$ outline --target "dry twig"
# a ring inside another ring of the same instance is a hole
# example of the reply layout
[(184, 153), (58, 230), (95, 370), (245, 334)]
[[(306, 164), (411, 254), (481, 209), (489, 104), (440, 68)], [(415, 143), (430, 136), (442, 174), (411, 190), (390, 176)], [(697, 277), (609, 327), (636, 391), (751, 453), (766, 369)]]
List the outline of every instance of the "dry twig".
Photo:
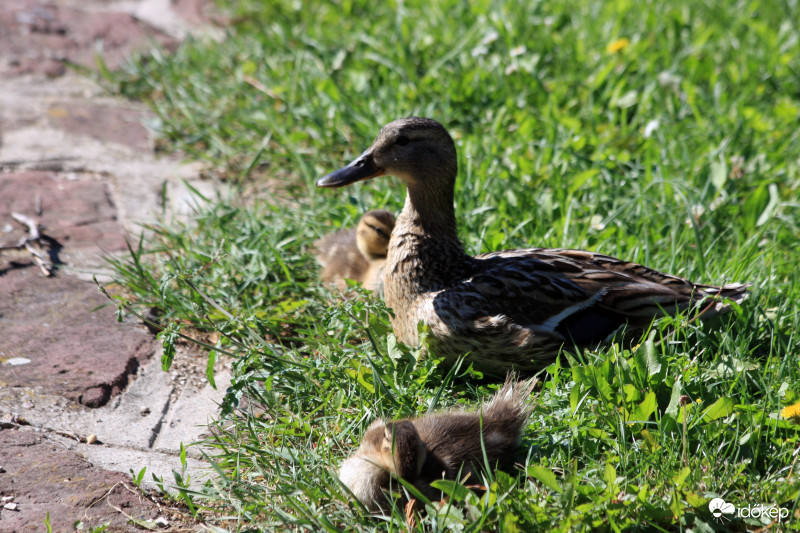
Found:
[(19, 213), (11, 213), (11, 217), (18, 223), (26, 227), (29, 232), (19, 240), (16, 245), (10, 245), (0, 246), (0, 251), (7, 249), (25, 249), (33, 256), (33, 260), (37, 265), (45, 276), (49, 277), (53, 275), (53, 265), (46, 253), (41, 250), (42, 242), (43, 238), (40, 232), (38, 223), (32, 218)]

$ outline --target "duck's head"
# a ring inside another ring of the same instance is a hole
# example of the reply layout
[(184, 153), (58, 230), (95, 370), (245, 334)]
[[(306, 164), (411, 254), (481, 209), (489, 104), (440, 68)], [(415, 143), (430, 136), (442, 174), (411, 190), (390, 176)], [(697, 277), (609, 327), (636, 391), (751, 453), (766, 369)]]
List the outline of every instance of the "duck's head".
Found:
[(390, 476), (403, 478), (412, 483), (419, 474), (426, 457), (426, 449), (413, 423), (408, 420), (400, 420), (392, 422), (385, 422), (379, 419), (373, 422), (367, 430), (357, 451), (342, 463), (338, 477), (369, 510), (376, 511), (387, 503), (383, 493), (390, 488)]
[(412, 482), (419, 475), (426, 457), (426, 449), (413, 423), (407, 419), (384, 424), (384, 433), (381, 445), (381, 453), (384, 463), (393, 474)]
[(393, 214), (384, 210), (374, 210), (366, 213), (362, 216), (357, 227), (356, 238), (357, 245), (359, 250), (364, 257), (372, 261), (386, 257), (388, 249), (390, 236), (395, 224), (395, 218)]
[(403, 180), (410, 188), (423, 182), (428, 188), (438, 182), (445, 186), (452, 187), (457, 171), (457, 157), (454, 142), (445, 128), (435, 120), (419, 117), (409, 117), (396, 120), (384, 126), (370, 148), (365, 151), (352, 163), (319, 179), (316, 183), (318, 187), (340, 187), (382, 175), (393, 175)]

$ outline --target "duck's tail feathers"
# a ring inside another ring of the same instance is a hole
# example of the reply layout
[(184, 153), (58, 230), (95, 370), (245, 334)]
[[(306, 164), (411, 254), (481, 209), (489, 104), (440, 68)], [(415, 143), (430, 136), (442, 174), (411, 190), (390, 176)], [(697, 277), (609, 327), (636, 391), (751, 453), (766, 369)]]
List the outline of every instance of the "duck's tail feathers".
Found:
[(498, 423), (505, 426), (512, 425), (517, 425), (521, 428), (526, 422), (535, 404), (531, 400), (531, 394), (538, 380), (534, 377), (524, 381), (519, 381), (514, 373), (508, 373), (504, 384), (493, 397), (483, 410), (483, 417), (487, 422)]
[(696, 290), (702, 295), (699, 306), (700, 312), (699, 316), (703, 319), (729, 312), (731, 309), (731, 303), (742, 304), (749, 296), (750, 284), (734, 283), (720, 286), (702, 285), (695, 285)]

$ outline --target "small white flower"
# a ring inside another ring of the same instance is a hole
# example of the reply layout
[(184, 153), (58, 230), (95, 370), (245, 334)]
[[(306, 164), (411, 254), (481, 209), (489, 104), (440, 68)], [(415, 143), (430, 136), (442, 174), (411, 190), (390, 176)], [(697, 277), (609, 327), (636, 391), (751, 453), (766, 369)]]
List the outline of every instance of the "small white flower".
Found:
[(603, 217), (597, 214), (596, 214), (591, 217), (590, 224), (592, 228), (596, 230), (601, 231), (605, 229), (606, 225), (603, 221)]
[(492, 30), (485, 35), (481, 41), (482, 46), (483, 45), (487, 45), (492, 43), (498, 39), (499, 35), (496, 31)]
[(648, 121), (644, 128), (643, 137), (647, 138), (651, 137), (653, 133), (657, 130), (660, 125), (660, 121), (658, 119), (655, 119)]
[(705, 212), (705, 206), (698, 204), (696, 204), (691, 206), (690, 210), (691, 218), (687, 217), (685, 221), (687, 225), (692, 225), (692, 218), (694, 221), (694, 223), (699, 223), (701, 218)]
[(471, 55), (473, 58), (485, 55), (489, 52), (487, 47), (483, 45), (478, 45), (480, 46), (477, 46), (471, 50)]
[(675, 74), (669, 71), (663, 71), (659, 73), (657, 79), (660, 86), (669, 88), (678, 89), (682, 80), (681, 76)]

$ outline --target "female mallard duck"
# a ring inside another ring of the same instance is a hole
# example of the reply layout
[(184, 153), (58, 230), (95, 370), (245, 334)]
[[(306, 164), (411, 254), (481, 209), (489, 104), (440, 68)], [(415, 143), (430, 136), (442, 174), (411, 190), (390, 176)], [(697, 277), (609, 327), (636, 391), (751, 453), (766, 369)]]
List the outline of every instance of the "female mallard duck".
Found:
[(356, 230), (342, 230), (324, 237), (316, 241), (317, 258), (323, 267), (321, 277), (324, 282), (333, 284), (341, 290), (347, 290), (346, 278), (358, 281), (366, 288), (382, 295), (383, 286), (382, 277), (390, 236), (395, 223), (395, 218), (390, 212), (383, 210), (373, 210), (362, 215)]
[(453, 198), (457, 167), (456, 149), (451, 137), (442, 125), (432, 119), (413, 117), (394, 121), (383, 128), (370, 148), (346, 167), (318, 179), (317, 187), (338, 187), (385, 174), (395, 175), (407, 184), (407, 199), (391, 236), (384, 274), (385, 301), (394, 313), (392, 324), (398, 339), (407, 344), (418, 344), (417, 325), (422, 320), (430, 329), (430, 346), (435, 354), (453, 360), (468, 352), (470, 361), (487, 370), (503, 372), (509, 369), (536, 371), (552, 361), (561, 348), (590, 348), (622, 331), (646, 327), (654, 317), (700, 305), (702, 319), (730, 309), (725, 299), (739, 302), (747, 297), (747, 285), (737, 284), (718, 286), (702, 285), (612, 257), (586, 251), (536, 248), (495, 252), (472, 257), (465, 253), (457, 236)]
[[(441, 493), (429, 484), (436, 479), (465, 480), (468, 485), (480, 484), (480, 473), (484, 464), (484, 449), (489, 467), (510, 470), (513, 466), (523, 430), (532, 409), (529, 398), (535, 382), (519, 383), (507, 376), (505, 384), (489, 402), (476, 411), (449, 411), (390, 422), (377, 420), (369, 426), (357, 451), (341, 464), (339, 477), (361, 503), (373, 512), (387, 508), (386, 492), (395, 478), (399, 477), (412, 484), (431, 501), (441, 500)], [(400, 490), (400, 483), (394, 482), (394, 490)]]

